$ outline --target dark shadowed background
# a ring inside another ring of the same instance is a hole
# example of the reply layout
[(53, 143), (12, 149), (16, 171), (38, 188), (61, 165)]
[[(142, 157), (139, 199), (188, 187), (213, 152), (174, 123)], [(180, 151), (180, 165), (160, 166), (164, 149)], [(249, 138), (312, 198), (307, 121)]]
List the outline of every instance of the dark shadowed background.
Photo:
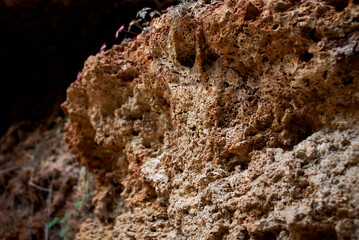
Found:
[(154, 9), (163, 9), (175, 3), (175, 0), (154, 1), (144, 0), (131, 1), (127, 0), (31, 0), (20, 1), (10, 0), (0, 0), (0, 66), (1, 71), (0, 106), (2, 113), (0, 120), (0, 136), (2, 136), (11, 124), (20, 121), (30, 121), (34, 123), (39, 120), (63, 114), (59, 106), (65, 99), (66, 89), (76, 78), (77, 73), (81, 70), (84, 62), (88, 56), (96, 54), (103, 43), (113, 41), (116, 30), (123, 24), (129, 23), (136, 16), (136, 12), (144, 7), (150, 7)]

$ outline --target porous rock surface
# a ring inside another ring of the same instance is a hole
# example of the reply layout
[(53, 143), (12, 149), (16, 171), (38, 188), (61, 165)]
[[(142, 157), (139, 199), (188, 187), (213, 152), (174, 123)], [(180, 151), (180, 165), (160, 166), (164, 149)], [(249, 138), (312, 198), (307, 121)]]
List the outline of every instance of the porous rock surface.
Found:
[(71, 151), (95, 175), (95, 217), (85, 221), (76, 239), (356, 239), (359, 234), (359, 141), (358, 137), (359, 83), (359, 6), (357, 0), (297, 0), (263, 0), (217, 1), (182, 2), (154, 21), (150, 32), (141, 34), (136, 41), (116, 46), (107, 51), (88, 58), (82, 73), (68, 90), (67, 100), (63, 106), (70, 118), (65, 137)]

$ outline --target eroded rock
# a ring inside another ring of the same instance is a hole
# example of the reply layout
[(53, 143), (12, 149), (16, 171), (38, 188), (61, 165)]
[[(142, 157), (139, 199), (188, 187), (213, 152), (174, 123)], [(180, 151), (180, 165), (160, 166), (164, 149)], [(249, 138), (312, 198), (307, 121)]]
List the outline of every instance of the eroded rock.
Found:
[(76, 239), (108, 239), (112, 236), (117, 239), (340, 239), (356, 238), (359, 229), (358, 148), (358, 133), (359, 7), (356, 1), (228, 1), (213, 1), (184, 2), (154, 21), (150, 32), (141, 34), (136, 41), (114, 47), (104, 53), (89, 57), (85, 64), (82, 75), (70, 86), (64, 108), (71, 120), (67, 125), (66, 140), (72, 152), (95, 175), (95, 217), (84, 222)]

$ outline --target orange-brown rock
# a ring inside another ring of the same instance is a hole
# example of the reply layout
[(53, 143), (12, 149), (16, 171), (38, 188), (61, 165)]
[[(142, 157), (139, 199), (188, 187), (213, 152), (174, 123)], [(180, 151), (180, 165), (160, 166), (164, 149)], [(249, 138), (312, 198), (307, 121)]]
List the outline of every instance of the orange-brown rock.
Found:
[(87, 59), (81, 76), (70, 86), (64, 108), (71, 120), (68, 124), (65, 137), (70, 149), (95, 175), (95, 216), (84, 223), (76, 239), (355, 239), (359, 234), (359, 190), (358, 186), (359, 162), (358, 116), (359, 104), (359, 8), (357, 0), (335, 1), (256, 0), (183, 2), (153, 22), (150, 32), (141, 34), (136, 41), (114, 47)]

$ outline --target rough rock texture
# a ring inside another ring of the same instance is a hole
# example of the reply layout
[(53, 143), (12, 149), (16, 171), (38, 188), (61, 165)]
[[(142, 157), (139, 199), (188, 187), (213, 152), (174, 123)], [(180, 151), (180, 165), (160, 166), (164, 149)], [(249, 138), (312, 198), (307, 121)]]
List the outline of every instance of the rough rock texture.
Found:
[[(0, 240), (17, 239), (21, 240), (38, 239), (61, 239), (57, 233), (69, 226), (67, 234), (77, 232), (80, 224), (90, 213), (91, 203), (91, 175), (87, 174), (86, 169), (76, 162), (74, 155), (68, 152), (63, 137), (64, 120), (58, 117), (55, 122), (48, 124), (44, 123), (38, 124), (37, 129), (32, 129), (33, 123), (24, 122), (12, 126), (0, 140)], [(57, 217), (59, 221), (51, 227), (45, 227)], [(67, 213), (72, 215), (61, 223), (60, 221)], [(78, 201), (78, 210), (74, 205)], [(79, 200), (83, 200), (80, 205)]]
[(70, 149), (84, 165), (95, 174), (95, 217), (84, 222), (76, 239), (356, 239), (359, 234), (359, 141), (358, 136), (359, 82), (359, 6), (357, 0), (325, 0), (237, 1), (212, 1), (184, 2), (153, 22), (151, 32), (141, 34), (135, 42), (113, 47), (108, 51), (88, 58), (81, 74), (68, 90), (67, 100), (63, 106), (71, 121), (67, 124), (65, 137)]

